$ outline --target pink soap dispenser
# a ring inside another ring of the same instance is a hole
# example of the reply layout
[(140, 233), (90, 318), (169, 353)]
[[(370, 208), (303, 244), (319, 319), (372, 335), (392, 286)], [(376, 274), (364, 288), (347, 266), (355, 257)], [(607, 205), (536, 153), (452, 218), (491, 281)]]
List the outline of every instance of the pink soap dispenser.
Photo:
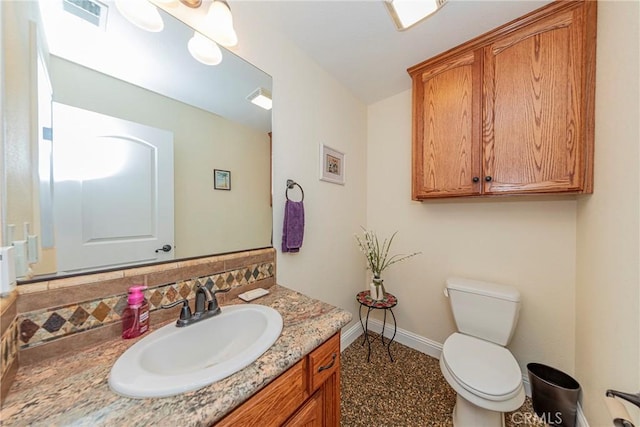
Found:
[(135, 338), (147, 332), (149, 328), (149, 305), (147, 301), (144, 297), (143, 291), (148, 288), (145, 286), (137, 285), (129, 288), (128, 295), (128, 305), (125, 309), (122, 316), (123, 326), (122, 338), (127, 339)]

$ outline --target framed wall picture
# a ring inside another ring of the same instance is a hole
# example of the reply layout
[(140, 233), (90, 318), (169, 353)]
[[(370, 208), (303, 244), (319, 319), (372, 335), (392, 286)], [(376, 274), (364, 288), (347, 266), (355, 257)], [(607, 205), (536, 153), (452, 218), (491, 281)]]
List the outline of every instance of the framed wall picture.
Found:
[(320, 144), (320, 180), (334, 183), (344, 185), (345, 181), (345, 154), (323, 144)]
[(231, 190), (231, 182), (230, 171), (224, 170), (214, 169), (214, 189), (221, 190)]

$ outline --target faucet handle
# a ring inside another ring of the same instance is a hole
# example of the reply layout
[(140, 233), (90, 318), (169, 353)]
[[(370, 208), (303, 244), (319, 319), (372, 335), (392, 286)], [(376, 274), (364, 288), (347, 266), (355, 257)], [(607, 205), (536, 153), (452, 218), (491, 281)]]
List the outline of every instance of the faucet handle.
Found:
[(216, 294), (229, 292), (232, 289), (229, 287), (230, 288), (222, 289), (214, 289), (211, 293), (211, 298), (208, 300), (207, 311), (217, 313), (221, 310), (220, 309), (219, 304), (216, 297)]
[(214, 295), (218, 293), (225, 293), (229, 292), (232, 288), (230, 287), (223, 289), (215, 289), (213, 292)]
[(171, 308), (176, 306), (182, 303), (183, 304), (180, 315), (179, 319), (176, 323), (177, 327), (185, 326), (188, 320), (192, 317), (192, 313), (189, 305), (189, 301), (186, 299), (181, 299), (165, 305), (161, 305), (160, 308), (165, 309)]

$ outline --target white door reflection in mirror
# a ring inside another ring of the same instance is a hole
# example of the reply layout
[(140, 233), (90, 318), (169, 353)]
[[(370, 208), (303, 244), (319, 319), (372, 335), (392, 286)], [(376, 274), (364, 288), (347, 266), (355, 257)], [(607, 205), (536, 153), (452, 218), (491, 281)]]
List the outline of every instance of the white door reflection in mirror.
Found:
[(55, 243), (58, 272), (65, 272), (132, 265), (173, 259), (173, 251), (155, 251), (166, 245), (174, 246), (173, 169), (173, 134), (168, 131), (61, 104), (53, 103), (53, 158)]

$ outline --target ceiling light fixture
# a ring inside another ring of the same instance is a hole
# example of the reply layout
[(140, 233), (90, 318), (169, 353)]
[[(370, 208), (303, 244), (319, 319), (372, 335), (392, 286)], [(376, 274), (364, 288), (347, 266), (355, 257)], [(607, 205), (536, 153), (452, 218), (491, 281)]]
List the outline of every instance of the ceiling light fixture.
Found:
[(263, 88), (259, 88), (246, 97), (247, 99), (254, 104), (266, 110), (272, 110), (272, 100), (270, 92)]
[(187, 46), (189, 51), (194, 58), (205, 65), (218, 65), (222, 60), (222, 53), (218, 45), (213, 41), (196, 31), (195, 31), (193, 36), (189, 41)]
[[(222, 53), (218, 44), (227, 47), (237, 46), (238, 40), (237, 35), (233, 26), (233, 19), (230, 8), (226, 0), (213, 0), (205, 16), (205, 23), (207, 28), (202, 30), (207, 36), (195, 30), (194, 36), (188, 41), (187, 47), (192, 56), (201, 63), (208, 65), (218, 65), (222, 60)], [(138, 27), (151, 32), (158, 32), (163, 30), (164, 24), (157, 8), (151, 1), (158, 4), (171, 5), (178, 2), (175, 0), (115, 0), (117, 9), (125, 18)], [(191, 8), (198, 8), (203, 4), (203, 0), (179, 0), (181, 4)]]
[(188, 7), (193, 8), (198, 8), (202, 4), (202, 0), (180, 0), (181, 3)]
[(116, 0), (115, 3), (117, 9), (125, 18), (138, 27), (147, 31), (154, 32), (159, 32), (163, 30), (164, 24), (159, 12), (155, 6), (146, 0)]
[(385, 0), (385, 4), (398, 30), (401, 31), (405, 30), (420, 22), (441, 8), (448, 0)]
[(226, 0), (214, 0), (211, 5), (207, 14), (206, 19), (208, 25), (210, 29), (209, 33), (214, 40), (221, 45), (227, 47), (232, 47), (238, 44), (238, 38), (233, 26), (233, 19), (230, 8)]

